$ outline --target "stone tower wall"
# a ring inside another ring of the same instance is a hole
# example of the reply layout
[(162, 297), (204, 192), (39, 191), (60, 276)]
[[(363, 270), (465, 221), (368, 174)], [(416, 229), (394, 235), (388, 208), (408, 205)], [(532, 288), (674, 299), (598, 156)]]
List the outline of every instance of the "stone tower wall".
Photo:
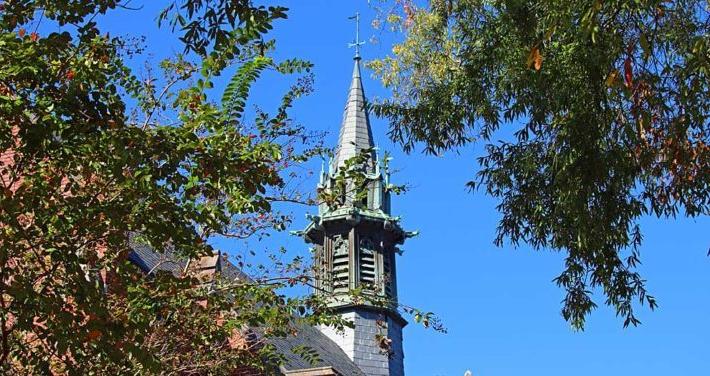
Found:
[[(320, 327), (321, 331), (338, 345), (367, 376), (404, 376), (403, 362), (402, 331), (401, 325), (394, 320), (382, 314), (364, 310), (355, 310), (341, 314), (343, 318), (354, 323), (355, 328), (346, 328), (342, 333), (330, 327)], [(377, 333), (385, 335), (391, 340), (390, 355), (378, 344)]]

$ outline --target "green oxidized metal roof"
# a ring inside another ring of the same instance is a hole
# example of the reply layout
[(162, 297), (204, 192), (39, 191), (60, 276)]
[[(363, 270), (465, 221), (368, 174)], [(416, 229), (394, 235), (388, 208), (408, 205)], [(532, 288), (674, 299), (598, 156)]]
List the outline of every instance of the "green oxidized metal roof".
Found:
[(355, 220), (359, 221), (364, 220), (374, 222), (380, 222), (385, 226), (392, 226), (388, 229), (396, 234), (400, 234), (401, 238), (397, 243), (401, 243), (407, 238), (413, 237), (418, 235), (418, 231), (406, 231), (401, 228), (400, 223), (400, 217), (391, 216), (379, 210), (376, 211), (345, 206), (327, 212), (321, 217), (313, 216), (309, 216), (310, 221), (306, 228), (302, 231), (292, 231), (293, 235), (305, 236), (305, 240), (311, 242), (310, 236), (322, 230), (321, 225), (326, 222), (332, 222), (340, 220), (345, 221), (350, 221)]

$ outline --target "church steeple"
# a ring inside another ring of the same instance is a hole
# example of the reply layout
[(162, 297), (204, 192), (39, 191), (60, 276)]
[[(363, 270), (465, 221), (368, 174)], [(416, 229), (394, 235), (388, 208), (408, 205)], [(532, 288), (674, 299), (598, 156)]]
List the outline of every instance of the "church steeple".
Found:
[[(414, 233), (404, 231), (399, 224), (399, 217), (390, 216), (390, 198), (389, 171), (378, 158), (374, 145), (371, 128), (367, 111), (358, 57), (356, 57), (350, 88), (348, 94), (335, 157), (328, 165), (328, 170), (322, 165), (318, 187), (321, 192), (337, 193), (342, 201), (329, 205), (325, 203), (319, 205), (318, 216), (309, 217), (312, 221), (302, 234), (307, 242), (314, 243), (321, 276), (317, 280), (320, 294), (331, 294), (339, 296), (331, 301), (331, 306), (347, 306), (351, 304), (348, 291), (363, 287), (379, 297), (390, 301), (390, 308), (396, 307), (395, 254), (400, 250), (396, 247)], [(345, 188), (337, 183), (338, 171), (345, 168), (346, 162), (363, 151), (367, 151), (368, 162), (363, 166), (352, 166), (348, 168), (364, 168), (365, 182), (345, 181)]]
[[(404, 375), (402, 329), (407, 324), (397, 311), (396, 257), (400, 252), (398, 246), (416, 233), (403, 231), (399, 218), (390, 215), (390, 190), (389, 171), (380, 162), (375, 151), (360, 69), (359, 35), (350, 46), (356, 47), (353, 70), (334, 160), (321, 173), (318, 185), (319, 192), (332, 193), (343, 199), (335, 205), (320, 204), (317, 216), (309, 216), (310, 222), (304, 231), (297, 232), (309, 243), (313, 243), (315, 294), (321, 297), (344, 318), (354, 323), (354, 328), (345, 328), (344, 332), (326, 326), (320, 329), (338, 344), (349, 357), (369, 376)], [(368, 150), (368, 162), (364, 167), (365, 183), (346, 180), (344, 193), (337, 190), (344, 185), (336, 179), (348, 161), (364, 150)]]

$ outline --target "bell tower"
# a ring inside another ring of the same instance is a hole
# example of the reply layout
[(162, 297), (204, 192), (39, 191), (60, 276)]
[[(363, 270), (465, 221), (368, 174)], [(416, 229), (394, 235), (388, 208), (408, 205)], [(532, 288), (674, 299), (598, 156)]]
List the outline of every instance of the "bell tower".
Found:
[[(313, 247), (316, 281), (315, 293), (324, 297), (330, 306), (344, 318), (355, 324), (341, 333), (330, 327), (319, 328), (341, 347), (344, 351), (366, 375), (404, 375), (402, 329), (407, 323), (397, 311), (396, 257), (400, 252), (398, 245), (417, 233), (404, 231), (400, 226), (398, 217), (391, 217), (389, 172), (384, 161), (380, 161), (375, 150), (368, 114), (365, 107), (365, 99), (360, 70), (360, 55), (356, 52), (351, 82), (334, 159), (322, 169), (318, 190), (333, 193), (340, 189), (341, 198), (336, 205), (321, 203), (318, 208), (318, 215), (308, 217), (311, 221), (304, 231), (299, 232)], [(341, 174), (354, 166), (349, 162), (358, 155), (364, 159), (359, 171), (365, 178), (363, 184), (346, 179), (345, 184), (338, 184), (337, 176), (350, 176)]]

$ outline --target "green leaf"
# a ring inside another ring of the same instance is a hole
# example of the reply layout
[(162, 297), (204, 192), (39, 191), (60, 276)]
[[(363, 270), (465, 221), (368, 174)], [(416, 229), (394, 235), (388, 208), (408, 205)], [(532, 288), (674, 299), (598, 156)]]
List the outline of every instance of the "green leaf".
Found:
[(224, 110), (232, 121), (236, 121), (240, 119), (243, 114), (245, 104), (248, 97), (251, 86), (258, 78), (263, 70), (271, 64), (273, 59), (261, 56), (257, 56), (252, 60), (241, 65), (229, 82), (224, 90), (221, 103)]

